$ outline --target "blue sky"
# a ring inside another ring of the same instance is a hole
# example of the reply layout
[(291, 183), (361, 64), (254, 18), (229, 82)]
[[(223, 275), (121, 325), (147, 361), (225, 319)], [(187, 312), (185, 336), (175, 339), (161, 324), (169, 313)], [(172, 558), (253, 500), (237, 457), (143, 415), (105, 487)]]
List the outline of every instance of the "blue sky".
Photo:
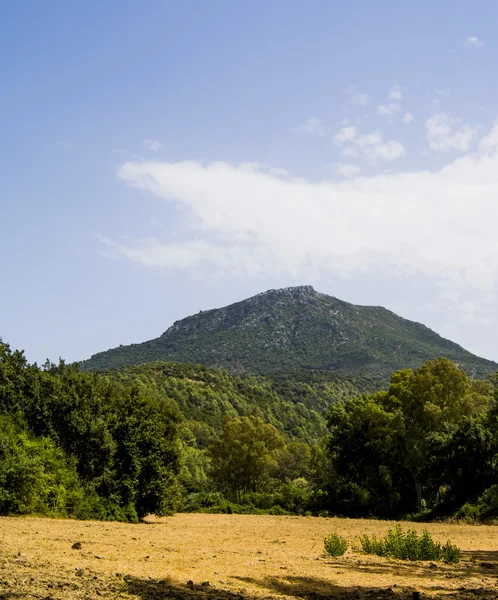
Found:
[(1, 113), (2, 117), (0, 243), (0, 336), (33, 360), (81, 360), (100, 350), (158, 336), (175, 320), (201, 310), (224, 305), (267, 289), (302, 284), (355, 303), (384, 305), (405, 317), (422, 322), (478, 354), (497, 360), (498, 243), (495, 232), (498, 215), (498, 80), (496, 76), (498, 4), (494, 0), (448, 1), (352, 0), (348, 2), (275, 0), (262, 2), (200, 1), (40, 2), (19, 0), (0, 6)]

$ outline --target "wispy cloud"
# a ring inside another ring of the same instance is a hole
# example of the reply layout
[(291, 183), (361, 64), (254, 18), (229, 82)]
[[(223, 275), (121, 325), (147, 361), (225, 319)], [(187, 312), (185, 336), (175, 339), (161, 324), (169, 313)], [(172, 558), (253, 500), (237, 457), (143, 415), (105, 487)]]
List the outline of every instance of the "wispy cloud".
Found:
[(413, 121), (413, 117), (412, 113), (408, 112), (405, 112), (403, 116), (403, 122), (407, 123), (407, 124), (412, 122)]
[(291, 173), (287, 170), (283, 168), (277, 167), (270, 167), (268, 171), (270, 174), (275, 176), (280, 177), (286, 178), (291, 176)]
[(367, 106), (369, 102), (369, 95), (365, 93), (360, 92), (356, 86), (351, 85), (346, 88), (346, 92), (349, 96), (349, 102), (354, 105), (361, 106)]
[(389, 100), (400, 101), (402, 98), (402, 89), (400, 85), (396, 84), (394, 84), (391, 89), (389, 95)]
[(349, 275), (363, 273), (406, 276), (421, 274), (438, 283), (447, 300), (462, 305), (469, 316), (477, 313), (470, 301), (486, 302), (498, 287), (498, 241), (495, 224), (498, 219), (498, 124), (481, 142), (479, 153), (457, 159), (434, 172), (420, 170), (313, 183), (277, 177), (263, 170), (253, 170), (221, 162), (204, 165), (197, 162), (127, 162), (119, 170), (119, 177), (130, 186), (147, 191), (165, 201), (183, 209), (182, 233), (171, 238), (148, 237), (103, 241), (112, 253), (151, 268), (202, 270), (210, 266), (228, 275), (264, 277), (283, 273), (315, 279), (330, 273)]
[(399, 102), (402, 98), (402, 87), (398, 84), (393, 84), (389, 92), (388, 97), (388, 102), (384, 104), (378, 105), (376, 111), (378, 116), (385, 117), (390, 117), (391, 122), (395, 116), (400, 112), (401, 106)]
[(341, 129), (334, 137), (336, 144), (344, 146), (340, 154), (352, 158), (363, 158), (373, 162), (388, 161), (394, 161), (406, 155), (406, 149), (398, 140), (384, 140), (382, 133), (379, 131), (374, 131), (368, 134), (360, 134), (355, 127), (349, 126)]
[(392, 116), (396, 114), (400, 111), (401, 108), (399, 104), (395, 103), (388, 103), (390, 104), (383, 105), (379, 105), (377, 108), (377, 114), (380, 116)]
[(358, 132), (356, 126), (345, 126), (340, 131), (335, 134), (334, 138), (336, 142), (340, 144), (348, 142), (353, 140), (358, 137)]
[(465, 46), (469, 47), (473, 47), (477, 49), (480, 49), (484, 47), (485, 43), (477, 37), (475, 36), (470, 36), (465, 39), (464, 44)]
[(334, 168), (336, 174), (342, 177), (347, 178), (351, 178), (357, 176), (361, 171), (361, 167), (358, 165), (350, 163), (337, 163)]
[(151, 151), (155, 152), (159, 152), (165, 149), (165, 148), (164, 144), (157, 140), (149, 138), (142, 140), (140, 145), (142, 149), (150, 150)]
[(478, 132), (478, 128), (470, 125), (461, 125), (459, 120), (444, 112), (441, 112), (434, 115), (425, 122), (424, 127), (425, 127), (429, 146), (432, 150), (443, 151), (451, 150), (468, 151)]
[(297, 133), (314, 134), (322, 137), (326, 135), (326, 129), (320, 118), (309, 118), (306, 122), (299, 126), (294, 128), (291, 130), (293, 133)]
[(445, 88), (441, 88), (435, 89), (433, 92), (434, 96), (433, 94), (432, 102), (435, 107), (440, 105), (442, 100), (449, 97), (450, 96), (450, 92), (448, 88), (447, 87)]

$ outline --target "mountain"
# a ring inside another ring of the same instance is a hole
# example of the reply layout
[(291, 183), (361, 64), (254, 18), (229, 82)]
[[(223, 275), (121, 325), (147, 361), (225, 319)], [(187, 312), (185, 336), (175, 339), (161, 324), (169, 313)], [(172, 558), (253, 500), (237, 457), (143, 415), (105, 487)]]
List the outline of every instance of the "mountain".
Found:
[(410, 367), (414, 368), (431, 359), (443, 356), (458, 364), (474, 377), (482, 377), (498, 371), (498, 364), (474, 355), (421, 324), (404, 319), (382, 307), (354, 305), (315, 291), (310, 285), (269, 291), (223, 308), (204, 311), (176, 322), (159, 337), (142, 343), (123, 346), (96, 354), (80, 364), (84, 370), (106, 370), (161, 360), (196, 363), (216, 367), (222, 367), (233, 373), (279, 373), (299, 369), (329, 371), (348, 377), (369, 377), (387, 382), (394, 370)]

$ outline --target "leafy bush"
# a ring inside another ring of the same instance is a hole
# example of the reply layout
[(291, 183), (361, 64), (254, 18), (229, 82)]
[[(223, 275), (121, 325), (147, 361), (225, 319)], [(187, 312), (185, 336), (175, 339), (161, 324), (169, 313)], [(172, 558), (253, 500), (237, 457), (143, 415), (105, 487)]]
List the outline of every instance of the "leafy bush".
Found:
[(461, 556), (461, 552), (459, 548), (448, 540), (442, 548), (442, 556), (444, 561), (448, 563), (459, 563)]
[(386, 556), (386, 549), (384, 540), (380, 539), (380, 540), (373, 534), (371, 538), (366, 535), (360, 537), (361, 550), (366, 554), (374, 554), (380, 556)]
[(342, 556), (346, 551), (348, 547), (348, 541), (343, 537), (334, 532), (328, 536), (324, 538), (324, 542), (325, 550), (329, 555), (334, 556)]
[(178, 474), (181, 466), (178, 433), (179, 414), (167, 397), (159, 396), (154, 387), (138, 380), (120, 383), (102, 375), (82, 373), (77, 365), (67, 365), (61, 360), (58, 365), (47, 363), (41, 368), (36, 365), (29, 365), (22, 352), (13, 352), (0, 339), (0, 514), (40, 514), (130, 521), (134, 522), (149, 513), (164, 515), (175, 510), (179, 497)]
[(183, 508), (183, 512), (200, 512), (204, 509), (210, 509), (208, 508), (218, 507), (227, 503), (221, 493), (217, 492), (199, 492), (195, 493), (187, 494)]
[(489, 520), (495, 518), (498, 514), (498, 485), (493, 485), (484, 491), (475, 503), (465, 503), (456, 514), (456, 518), (461, 518), (467, 520), (468, 522)]
[(374, 534), (371, 538), (365, 535), (360, 538), (361, 547), (363, 552), (367, 554), (374, 554), (380, 556), (388, 556), (403, 560), (441, 560), (442, 557), (446, 562), (459, 562), (460, 558), (460, 550), (449, 541), (442, 548), (440, 543), (433, 540), (431, 535), (428, 531), (424, 531), (420, 537), (415, 530), (410, 530), (403, 532), (400, 525), (396, 525), (395, 529), (390, 529), (384, 538), (378, 539)]
[(292, 513), (290, 513), (279, 505), (272, 506), (268, 511), (264, 511), (271, 515), (282, 516), (288, 515)]
[(74, 516), (84, 502), (84, 492), (75, 469), (74, 461), (69, 460), (59, 448), (48, 438), (33, 436), (13, 423), (9, 417), (0, 415), (0, 514), (26, 514), (33, 513), (54, 516)]

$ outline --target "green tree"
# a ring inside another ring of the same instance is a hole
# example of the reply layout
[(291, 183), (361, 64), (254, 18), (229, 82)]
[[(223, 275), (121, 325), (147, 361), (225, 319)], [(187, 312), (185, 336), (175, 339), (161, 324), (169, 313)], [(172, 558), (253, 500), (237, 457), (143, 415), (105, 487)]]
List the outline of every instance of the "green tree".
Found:
[(35, 438), (12, 422), (6, 415), (0, 417), (0, 514), (26, 514), (33, 513), (60, 516), (75, 516), (83, 502), (83, 491), (74, 464), (65, 457), (61, 449), (56, 447), (53, 441), (47, 438)]
[(403, 510), (403, 499), (408, 474), (397, 454), (400, 443), (399, 437), (402, 426), (402, 416), (399, 411), (388, 411), (385, 407), (386, 392), (381, 392), (376, 394), (361, 396), (344, 404), (336, 404), (331, 407), (329, 418), (330, 435), (327, 444), (327, 448), (331, 471), (328, 481), (328, 489), (330, 508), (335, 511), (352, 516), (363, 516), (372, 515), (387, 516)]
[(414, 371), (410, 369), (394, 372), (388, 391), (360, 397), (332, 407), (329, 418), (330, 435), (328, 442), (328, 452), (333, 471), (329, 492), (331, 505), (348, 514), (373, 514), (385, 516), (421, 510), (425, 499), (433, 506), (440, 500), (440, 490), (453, 479), (459, 468), (454, 462), (446, 469), (441, 469), (443, 453), (457, 455), (458, 448), (452, 447), (451, 441), (465, 422), (485, 413), (492, 396), (491, 386), (484, 382), (472, 382), (462, 370), (445, 358), (431, 361)]
[(209, 448), (212, 464), (211, 475), (216, 485), (225, 492), (232, 501), (240, 502), (243, 493), (260, 491), (265, 483), (276, 471), (278, 467), (278, 453), (284, 446), (284, 439), (273, 425), (265, 424), (261, 418), (254, 416), (247, 417), (227, 418), (223, 425), (223, 430), (220, 440)]
[(403, 441), (402, 456), (405, 465), (412, 475), (416, 492), (418, 510), (422, 509), (422, 489), (430, 466), (429, 462), (437, 447), (450, 437), (456, 430), (464, 418), (480, 413), (486, 409), (492, 397), (491, 386), (481, 381), (472, 383), (463, 370), (447, 359), (441, 358), (429, 361), (414, 371), (410, 369), (394, 373), (386, 400), (386, 406), (392, 410), (400, 410), (403, 416), (403, 428), (400, 437)]
[[(43, 507), (45, 502), (42, 488), (29, 482), (34, 478), (41, 482), (48, 478), (35, 475), (45, 471), (32, 454), (33, 447), (39, 448), (41, 455), (47, 456), (50, 448), (69, 460), (85, 492), (86, 505), (77, 514), (87, 517), (135, 520), (149, 512), (160, 514), (174, 510), (178, 499), (179, 445), (178, 427), (179, 415), (172, 402), (148, 381), (119, 380), (98, 374), (81, 372), (78, 365), (66, 365), (63, 360), (56, 365), (47, 362), (42, 368), (28, 364), (22, 352), (12, 352), (7, 344), (0, 342), (0, 412), (21, 430), (15, 445), (4, 441), (4, 480), (0, 482), (5, 510), (7, 498), (22, 498), (21, 490), (31, 490)], [(14, 463), (19, 456), (19, 469), (5, 467)], [(23, 506), (34, 506), (34, 501), (23, 501)]]
[(163, 399), (150, 392), (147, 387), (137, 384), (124, 392), (119, 401), (119, 418), (113, 435), (117, 446), (114, 460), (116, 473), (119, 474), (116, 487), (123, 505), (133, 505), (139, 517), (152, 512), (159, 516), (170, 513), (176, 509), (179, 499), (179, 490), (177, 478), (180, 468), (180, 444), (178, 438), (178, 427), (179, 415), (173, 412), (170, 405)]

